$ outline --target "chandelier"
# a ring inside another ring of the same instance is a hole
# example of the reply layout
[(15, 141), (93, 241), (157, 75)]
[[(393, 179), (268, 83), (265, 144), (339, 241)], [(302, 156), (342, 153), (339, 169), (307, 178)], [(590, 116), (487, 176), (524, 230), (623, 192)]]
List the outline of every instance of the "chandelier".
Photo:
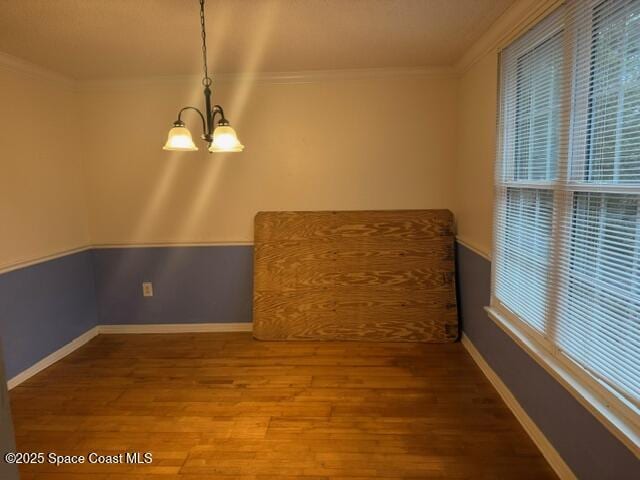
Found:
[[(197, 108), (192, 106), (183, 107), (179, 112), (177, 118), (169, 132), (168, 137), (163, 149), (173, 151), (197, 151), (198, 147), (194, 143), (190, 132), (182, 120), (182, 113), (190, 109), (194, 111), (201, 117), (203, 133), (201, 137), (208, 145), (209, 152), (240, 152), (245, 148), (238, 139), (235, 131), (229, 124), (224, 114), (223, 108), (216, 104), (212, 106), (211, 101), (211, 91), (212, 79), (208, 76), (205, 16), (205, 0), (200, 0), (200, 17), (204, 76), (201, 83), (204, 87), (205, 107), (204, 113)], [(215, 123), (219, 115), (219, 120)]]

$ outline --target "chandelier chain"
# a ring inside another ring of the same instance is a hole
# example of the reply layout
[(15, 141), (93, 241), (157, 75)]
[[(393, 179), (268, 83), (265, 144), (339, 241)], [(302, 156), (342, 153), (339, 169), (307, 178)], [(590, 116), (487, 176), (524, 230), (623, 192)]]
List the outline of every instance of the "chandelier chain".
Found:
[(208, 75), (207, 53), (206, 36), (205, 15), (204, 8), (205, 0), (200, 0), (200, 14), (201, 32), (202, 44), (203, 64), (204, 76), (202, 82), (204, 86), (210, 86), (212, 83), (212, 79)]

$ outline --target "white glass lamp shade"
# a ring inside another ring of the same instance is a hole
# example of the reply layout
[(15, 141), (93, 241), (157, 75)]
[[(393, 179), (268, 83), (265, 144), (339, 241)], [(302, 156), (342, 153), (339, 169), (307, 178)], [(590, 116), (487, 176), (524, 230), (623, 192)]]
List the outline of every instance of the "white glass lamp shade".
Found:
[(209, 148), (209, 152), (240, 152), (244, 150), (244, 145), (241, 144), (237, 137), (235, 130), (228, 125), (220, 125), (214, 129), (213, 140)]
[(197, 151), (198, 149), (194, 143), (190, 132), (185, 126), (174, 126), (169, 132), (166, 144), (164, 145), (163, 150), (176, 151)]

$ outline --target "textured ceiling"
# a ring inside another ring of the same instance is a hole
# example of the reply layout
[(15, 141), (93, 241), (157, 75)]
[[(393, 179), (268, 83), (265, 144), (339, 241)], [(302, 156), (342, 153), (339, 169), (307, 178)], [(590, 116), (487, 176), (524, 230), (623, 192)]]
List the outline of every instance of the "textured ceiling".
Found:
[[(514, 0), (207, 0), (207, 19), (210, 71), (214, 73), (268, 72), (452, 65)], [(117, 78), (191, 74), (201, 71), (198, 0), (0, 0), (0, 51), (13, 55), (77, 79)]]

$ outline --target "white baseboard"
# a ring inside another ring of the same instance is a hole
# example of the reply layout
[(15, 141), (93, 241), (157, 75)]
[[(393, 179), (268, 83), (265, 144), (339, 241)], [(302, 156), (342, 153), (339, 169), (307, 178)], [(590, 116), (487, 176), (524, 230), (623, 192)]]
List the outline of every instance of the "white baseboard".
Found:
[(465, 334), (462, 334), (461, 342), (475, 362), (485, 375), (497, 391), (503, 400), (526, 431), (547, 461), (561, 480), (574, 480), (577, 478), (544, 434), (526, 412), (508, 388), (500, 378), (493, 370)]
[(252, 323), (192, 323), (190, 324), (142, 324), (134, 325), (130, 324), (116, 325), (102, 325), (98, 326), (100, 334), (130, 334), (173, 333), (195, 333), (218, 332), (252, 332)]
[(9, 391), (84, 345), (99, 334), (128, 334), (151, 333), (193, 333), (216, 332), (252, 332), (252, 323), (203, 323), (201, 324), (159, 324), (137, 325), (99, 325), (94, 327), (30, 367), (8, 380), (7, 387)]
[(10, 390), (66, 356), (87, 343), (99, 333), (99, 327), (96, 326), (74, 339), (70, 342), (33, 365), (7, 381), (7, 388)]

